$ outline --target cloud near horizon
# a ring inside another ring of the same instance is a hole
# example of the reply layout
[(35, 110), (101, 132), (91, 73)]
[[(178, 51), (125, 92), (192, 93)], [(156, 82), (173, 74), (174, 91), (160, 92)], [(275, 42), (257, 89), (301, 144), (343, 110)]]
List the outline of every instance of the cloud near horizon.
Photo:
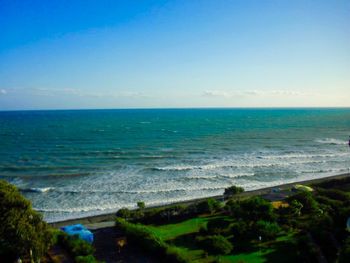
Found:
[(243, 97), (247, 97), (268, 96), (280, 96), (278, 95), (287, 96), (306, 96), (315, 95), (315, 94), (308, 92), (295, 91), (283, 90), (257, 90), (235, 91), (231, 91), (211, 90), (206, 90), (202, 95), (206, 97), (214, 97), (229, 98), (238, 97), (236, 96)]

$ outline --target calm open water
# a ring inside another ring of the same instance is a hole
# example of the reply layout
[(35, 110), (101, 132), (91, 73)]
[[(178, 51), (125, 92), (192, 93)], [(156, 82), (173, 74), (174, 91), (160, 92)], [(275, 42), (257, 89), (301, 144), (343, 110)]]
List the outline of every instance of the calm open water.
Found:
[(222, 194), (225, 187), (234, 184), (242, 186), (248, 190), (300, 180), (348, 172), (350, 165), (350, 151), (347, 141), (350, 134), (350, 109), (159, 109), (155, 110), (86, 110), (64, 111), (30, 111), (0, 112), (0, 179), (4, 179), (18, 186), (26, 197), (32, 201), (34, 208), (43, 212), (46, 220), (50, 221), (114, 211), (121, 207), (133, 207), (137, 201), (143, 200), (150, 205)]

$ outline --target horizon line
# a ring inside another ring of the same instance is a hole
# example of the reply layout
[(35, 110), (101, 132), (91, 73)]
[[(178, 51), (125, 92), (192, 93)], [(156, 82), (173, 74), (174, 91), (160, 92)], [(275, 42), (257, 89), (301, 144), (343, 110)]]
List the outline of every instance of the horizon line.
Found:
[(211, 110), (230, 109), (272, 109), (270, 110), (277, 109), (350, 109), (350, 106), (298, 106), (278, 107), (276, 106), (266, 107), (218, 107), (212, 106), (214, 107), (136, 107), (114, 108), (60, 108), (54, 109), (56, 108), (48, 109), (10, 109), (8, 110), (4, 109), (0, 109), (0, 112), (10, 112), (33, 111), (80, 111), (99, 110), (103, 111), (104, 110), (202, 110), (213, 109)]

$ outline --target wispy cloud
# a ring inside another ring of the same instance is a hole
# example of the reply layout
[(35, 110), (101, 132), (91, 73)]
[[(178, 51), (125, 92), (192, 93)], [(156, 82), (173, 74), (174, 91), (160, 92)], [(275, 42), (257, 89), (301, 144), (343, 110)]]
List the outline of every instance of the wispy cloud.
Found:
[(0, 89), (0, 94), (2, 95), (6, 95), (7, 93), (8, 92), (4, 89)]
[(139, 92), (127, 91), (108, 91), (102, 92), (91, 90), (87, 90), (71, 88), (64, 88), (60, 89), (50, 88), (34, 88), (33, 91), (36, 95), (47, 96), (53, 96), (66, 95), (82, 97), (103, 98), (144, 98), (151, 97), (150, 95)]
[(235, 91), (230, 91), (210, 90), (205, 90), (202, 95), (206, 97), (214, 97), (229, 98), (238, 97), (236, 96), (243, 97), (250, 97), (269, 96), (300, 96), (311, 95), (311, 93), (302, 92), (298, 91), (280, 90), (257, 90)]

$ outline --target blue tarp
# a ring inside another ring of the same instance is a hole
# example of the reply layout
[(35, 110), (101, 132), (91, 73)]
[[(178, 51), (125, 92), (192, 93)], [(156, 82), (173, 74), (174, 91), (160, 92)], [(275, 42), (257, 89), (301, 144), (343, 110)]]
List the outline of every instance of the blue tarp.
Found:
[(86, 228), (86, 227), (81, 224), (74, 224), (76, 225), (71, 225), (63, 227), (60, 229), (69, 235), (77, 235), (82, 239), (86, 241), (91, 244), (93, 241), (93, 233)]

